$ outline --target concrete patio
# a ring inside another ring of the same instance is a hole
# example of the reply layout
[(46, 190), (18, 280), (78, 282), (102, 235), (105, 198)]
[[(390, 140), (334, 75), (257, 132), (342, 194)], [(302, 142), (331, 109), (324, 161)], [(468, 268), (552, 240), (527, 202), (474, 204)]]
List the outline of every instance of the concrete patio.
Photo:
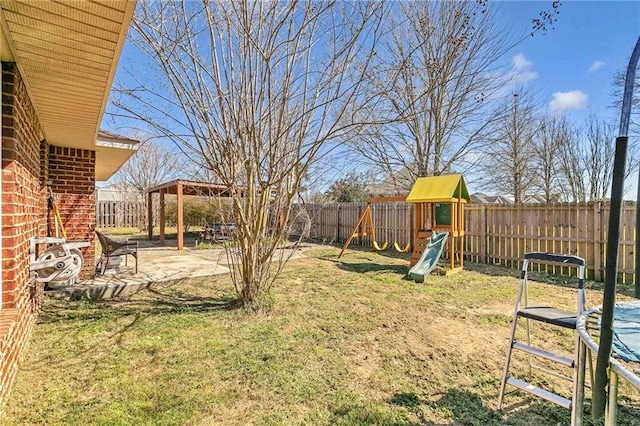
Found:
[[(45, 291), (46, 296), (64, 299), (75, 300), (85, 298), (96, 300), (133, 294), (156, 283), (171, 282), (185, 279), (227, 274), (229, 270), (227, 257), (222, 247), (199, 249), (195, 248), (195, 241), (184, 241), (190, 244), (182, 250), (177, 250), (175, 240), (167, 240), (164, 246), (159, 246), (157, 242), (150, 242), (145, 240), (139, 242), (138, 263), (138, 274), (134, 273), (135, 259), (128, 255), (127, 266), (123, 258), (119, 273), (97, 276), (81, 281), (65, 288), (54, 289)], [(286, 254), (296, 258), (302, 256), (301, 249)], [(283, 249), (290, 252), (290, 247)]]

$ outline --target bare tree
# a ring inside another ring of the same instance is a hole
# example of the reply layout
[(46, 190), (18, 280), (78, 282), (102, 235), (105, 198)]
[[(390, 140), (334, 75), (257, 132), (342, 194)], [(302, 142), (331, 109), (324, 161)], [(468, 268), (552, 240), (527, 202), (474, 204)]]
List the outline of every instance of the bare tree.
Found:
[[(509, 77), (500, 66), (506, 54), (523, 39), (513, 34), (499, 18), (496, 7), (488, 7), (487, 1), (431, 2), (397, 2), (396, 13), (388, 22), (389, 37), (385, 38), (372, 61), (375, 65), (367, 80), (370, 97), (364, 97), (359, 109), (355, 113), (368, 118), (373, 125), (359, 129), (360, 133), (351, 135), (351, 144), (357, 156), (376, 168), (399, 187), (410, 188), (417, 177), (439, 174), (475, 165), (470, 154), (480, 150), (498, 114), (493, 101), (502, 96)], [(554, 21), (560, 3), (553, 2), (553, 10), (533, 22), (533, 32), (543, 29)], [(369, 100), (373, 96), (379, 96), (376, 103)]]
[(613, 177), (613, 169), (615, 149), (615, 130), (614, 126), (591, 115), (585, 124), (584, 139), (586, 146), (582, 152), (584, 156), (583, 161), (586, 166), (586, 183), (589, 201), (603, 200), (607, 198)]
[[(615, 125), (591, 115), (581, 127), (573, 130), (563, 129), (558, 136), (559, 169), (558, 170), (562, 180), (566, 199), (577, 202), (604, 200), (608, 198), (613, 175), (615, 143)], [(638, 161), (635, 149), (630, 147), (625, 174), (627, 178), (637, 167)]]
[(563, 199), (574, 202), (584, 202), (587, 198), (587, 190), (585, 178), (587, 166), (585, 163), (584, 147), (579, 136), (579, 131), (575, 129), (567, 130), (563, 132), (563, 137), (559, 139), (559, 172), (563, 183), (562, 187), (564, 195)]
[(196, 163), (208, 170), (227, 187), (233, 201), (233, 218), (238, 228), (238, 248), (227, 250), (232, 266), (232, 276), (240, 304), (257, 309), (266, 307), (268, 291), (286, 261), (278, 247), (286, 236), (292, 202), (309, 167), (315, 160), (329, 151), (345, 132), (360, 124), (346, 116), (362, 88), (362, 76), (368, 69), (366, 61), (356, 63), (355, 56), (370, 57), (375, 46), (384, 5), (377, 2), (322, 2), (184, 1), (139, 2), (134, 18), (132, 42), (151, 61), (163, 81), (145, 81), (138, 75), (139, 84), (120, 88), (121, 98), (115, 102), (121, 110), (151, 126), (157, 134), (170, 138)]
[[(640, 98), (640, 73), (637, 73), (635, 78), (633, 95), (631, 107), (629, 130), (629, 142), (627, 158), (628, 162), (626, 170), (628, 176), (636, 172), (638, 173), (638, 194), (640, 194)], [(622, 96), (626, 74), (624, 70), (615, 74), (613, 78), (612, 89), (612, 96), (614, 100), (612, 106), (618, 115), (620, 113), (622, 102)]]
[(180, 168), (180, 162), (176, 155), (162, 145), (149, 140), (144, 140), (141, 144), (135, 154), (118, 170), (113, 179), (125, 187), (132, 189), (138, 196), (144, 195), (147, 189), (153, 186), (164, 182), (172, 178), (176, 177), (176, 173)]
[(535, 152), (536, 148), (534, 140), (538, 127), (539, 122), (535, 114), (536, 104), (530, 93), (520, 90), (514, 93), (511, 100), (503, 105), (503, 114), (499, 117), (494, 135), (490, 140), (486, 151), (487, 155), (484, 163), (485, 175), (485, 185), (493, 190), (504, 191), (513, 197), (515, 203), (523, 202), (525, 196), (533, 193), (539, 184), (539, 175), (534, 165)]
[[(143, 207), (143, 211), (147, 213), (147, 206), (148, 200), (145, 192), (151, 187), (178, 177), (177, 173), (180, 169), (180, 159), (164, 145), (150, 139), (136, 138), (142, 141), (137, 151), (116, 173), (111, 180), (118, 187), (122, 200), (141, 203)], [(149, 221), (141, 217), (137, 226), (142, 230), (146, 230)]]
[(537, 179), (538, 188), (547, 203), (559, 201), (563, 193), (562, 186), (564, 183), (560, 170), (561, 148), (566, 145), (566, 140), (571, 137), (571, 129), (569, 124), (566, 119), (552, 116), (544, 116), (539, 124), (538, 131), (534, 137), (535, 143), (534, 149), (535, 155), (532, 162), (537, 172), (538, 180)]
[[(630, 135), (637, 136), (640, 131), (640, 74), (636, 74), (636, 78), (634, 83), (634, 87), (632, 103), (632, 108), (630, 118)], [(614, 74), (613, 78), (611, 95), (613, 99), (612, 106), (619, 115), (622, 104), (623, 93), (626, 74), (626, 71), (619, 71)]]

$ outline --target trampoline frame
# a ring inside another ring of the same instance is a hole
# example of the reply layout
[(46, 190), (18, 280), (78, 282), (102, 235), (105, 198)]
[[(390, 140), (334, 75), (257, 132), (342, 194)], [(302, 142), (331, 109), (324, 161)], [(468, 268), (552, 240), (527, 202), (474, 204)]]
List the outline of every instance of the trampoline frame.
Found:
[[(602, 306), (598, 306), (584, 312), (578, 317), (577, 326), (577, 330), (579, 338), (578, 359), (578, 379), (575, 405), (577, 406), (576, 425), (582, 425), (583, 413), (586, 358), (587, 349), (597, 354), (600, 345), (595, 341), (589, 333), (590, 329), (594, 331), (595, 327), (590, 327), (594, 319), (600, 316), (602, 312)], [(621, 362), (611, 356), (609, 359), (608, 395), (605, 416), (605, 426), (611, 426), (616, 425), (617, 417), (618, 380), (620, 376), (637, 389), (640, 390), (640, 377), (631, 371)], [(626, 304), (630, 302), (620, 302), (615, 305)]]

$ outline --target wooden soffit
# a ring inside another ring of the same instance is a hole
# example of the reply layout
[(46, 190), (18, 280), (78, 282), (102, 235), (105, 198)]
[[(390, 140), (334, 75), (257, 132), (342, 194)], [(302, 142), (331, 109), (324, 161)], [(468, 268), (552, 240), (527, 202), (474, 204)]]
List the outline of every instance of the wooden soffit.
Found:
[(135, 0), (54, 0), (28, 1), (0, 0), (0, 41), (9, 45), (2, 47), (1, 55), (4, 62), (11, 60), (16, 63), (35, 109), (45, 138), (51, 145), (96, 150), (98, 132), (120, 56), (135, 6)]

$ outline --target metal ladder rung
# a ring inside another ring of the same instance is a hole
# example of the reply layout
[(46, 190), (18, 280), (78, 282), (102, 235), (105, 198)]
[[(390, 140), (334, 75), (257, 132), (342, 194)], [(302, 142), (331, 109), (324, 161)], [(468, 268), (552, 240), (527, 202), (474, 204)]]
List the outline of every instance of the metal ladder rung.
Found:
[(571, 409), (572, 402), (568, 399), (561, 396), (545, 390), (526, 382), (511, 376), (507, 378), (507, 383), (517, 388), (536, 396), (544, 399), (551, 402), (563, 407), (567, 409)]
[(573, 382), (573, 378), (557, 372), (553, 370), (538, 365), (532, 364), (531, 367), (533, 369), (539, 370), (556, 377), (562, 379), (567, 380)]
[(513, 348), (533, 355), (542, 358), (573, 368), (574, 366), (574, 360), (565, 356), (560, 355), (538, 348), (519, 342), (514, 341), (512, 345)]

